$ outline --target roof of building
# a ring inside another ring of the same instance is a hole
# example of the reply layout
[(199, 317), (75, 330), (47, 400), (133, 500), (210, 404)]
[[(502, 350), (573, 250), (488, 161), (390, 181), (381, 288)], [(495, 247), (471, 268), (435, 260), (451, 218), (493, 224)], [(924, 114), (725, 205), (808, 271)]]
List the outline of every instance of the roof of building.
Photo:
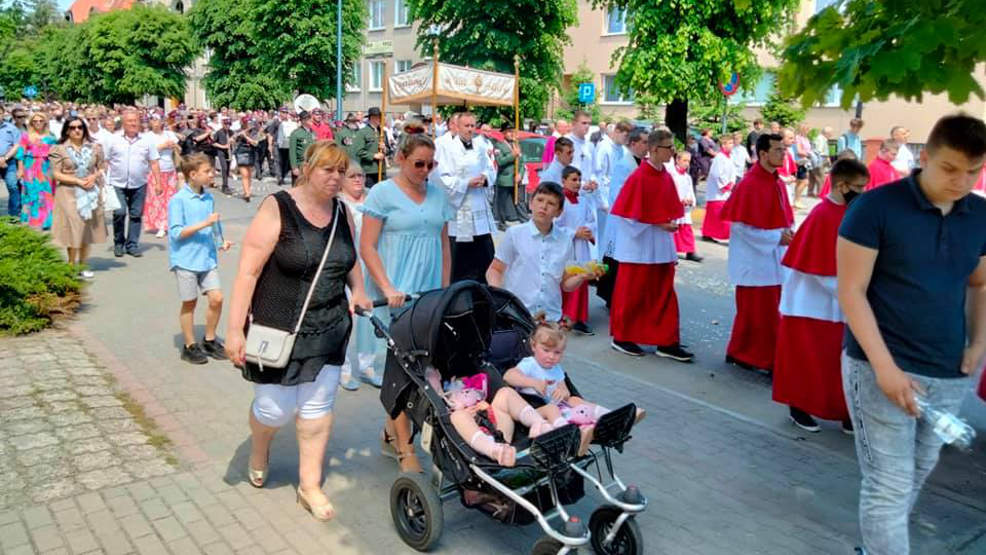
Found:
[(71, 13), (73, 23), (80, 23), (86, 20), (92, 13), (105, 13), (113, 10), (128, 9), (135, 3), (135, 0), (75, 0), (68, 11)]

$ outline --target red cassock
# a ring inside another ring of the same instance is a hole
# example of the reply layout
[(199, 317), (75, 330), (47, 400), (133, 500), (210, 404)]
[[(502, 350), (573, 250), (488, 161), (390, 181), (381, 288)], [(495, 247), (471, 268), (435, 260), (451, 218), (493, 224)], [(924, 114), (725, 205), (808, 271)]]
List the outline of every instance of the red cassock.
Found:
[(677, 252), (686, 254), (695, 252), (696, 248), (695, 239), (692, 225), (689, 223), (682, 223), (674, 235), (675, 247)]
[(797, 232), (782, 262), (790, 271), (785, 279), (775, 357), (773, 381), (773, 400), (800, 409), (818, 418), (833, 420), (845, 420), (849, 418), (842, 386), (840, 359), (845, 328), (835, 293), (836, 265), (836, 248), (838, 229), (846, 210), (846, 205), (836, 204), (825, 197), (812, 211)]
[(588, 287), (588, 283), (584, 283), (572, 292), (562, 291), (562, 314), (574, 323), (580, 322), (585, 323), (588, 319), (589, 298)]
[[(765, 285), (736, 282), (736, 314), (726, 354), (732, 358), (760, 369), (773, 370), (779, 315), (778, 308), (781, 295), (780, 279), (775, 284)], [(734, 188), (723, 209), (723, 219), (762, 230), (788, 229), (793, 225), (794, 217), (785, 186), (776, 174), (769, 172), (759, 164), (755, 165)], [(744, 240), (734, 233), (730, 243), (730, 257), (741, 251), (757, 252), (755, 248), (744, 247)], [(754, 266), (776, 265), (775, 260), (754, 260), (752, 256), (743, 263)], [(775, 274), (781, 274), (778, 267)]]
[(820, 190), (818, 194), (818, 198), (822, 198), (822, 199), (826, 198), (831, 190), (831, 174), (826, 174), (826, 176), (823, 185)]
[(981, 399), (986, 403), (986, 372), (984, 372), (981, 377), (980, 384), (978, 390), (978, 394)]
[[(677, 259), (672, 234), (657, 228), (639, 235), (642, 241), (661, 242), (656, 249), (653, 244), (639, 250), (628, 234), (618, 232), (613, 257), (620, 262), (611, 303), (610, 330), (615, 340), (667, 347), (679, 343), (679, 309), (674, 287), (675, 264)], [(674, 222), (685, 214), (673, 180), (667, 171), (659, 171), (648, 162), (643, 162), (626, 181), (610, 212), (628, 222), (614, 221), (615, 226), (645, 224), (652, 226)]]
[(871, 178), (863, 190), (868, 191), (895, 181), (900, 179), (898, 172), (888, 161), (884, 160), (878, 156), (872, 160), (868, 166), (868, 170)]
[(729, 222), (723, 219), (721, 213), (726, 201), (722, 200), (716, 201), (707, 201), (705, 205), (705, 213), (703, 220), (701, 232), (703, 237), (707, 237), (723, 241), (728, 241), (730, 236), (730, 231)]

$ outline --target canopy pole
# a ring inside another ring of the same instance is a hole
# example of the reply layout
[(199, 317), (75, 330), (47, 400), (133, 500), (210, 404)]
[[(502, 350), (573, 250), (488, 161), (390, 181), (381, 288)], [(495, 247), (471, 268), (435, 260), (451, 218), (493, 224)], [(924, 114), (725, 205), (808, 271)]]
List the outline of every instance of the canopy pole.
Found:
[(437, 139), (437, 89), (439, 69), (438, 65), (439, 55), (438, 39), (437, 35), (433, 39), (433, 80), (431, 104), (432, 112), (432, 137)]
[[(519, 153), (519, 142), (518, 140), (519, 132), (519, 55), (515, 54), (514, 59), (515, 78), (514, 99), (515, 122), (514, 131), (514, 147)], [(520, 156), (515, 156), (514, 163), (514, 204), (516, 205), (519, 200), (519, 189), (520, 175), (519, 171), (520, 163)]]
[(384, 126), (386, 122), (386, 115), (387, 93), (389, 88), (388, 73), (388, 64), (385, 60), (383, 68), (383, 86), (381, 104), (381, 119), (378, 131), (378, 152), (384, 155), (378, 162), (378, 182), (383, 180), (385, 160), (384, 131)]

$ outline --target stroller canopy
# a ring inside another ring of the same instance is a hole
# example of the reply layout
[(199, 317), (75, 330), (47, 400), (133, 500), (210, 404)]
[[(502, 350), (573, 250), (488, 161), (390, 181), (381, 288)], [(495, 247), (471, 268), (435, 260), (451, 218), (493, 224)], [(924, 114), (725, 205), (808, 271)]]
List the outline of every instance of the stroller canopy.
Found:
[(456, 282), (446, 289), (425, 292), (406, 310), (395, 317), (391, 325), (391, 336), (400, 350), (415, 357), (422, 364), (413, 370), (423, 373), (425, 365), (431, 364), (447, 379), (458, 376), (467, 376), (476, 373), (478, 364), (488, 350), (496, 317), (493, 299), (485, 286), (473, 281)]

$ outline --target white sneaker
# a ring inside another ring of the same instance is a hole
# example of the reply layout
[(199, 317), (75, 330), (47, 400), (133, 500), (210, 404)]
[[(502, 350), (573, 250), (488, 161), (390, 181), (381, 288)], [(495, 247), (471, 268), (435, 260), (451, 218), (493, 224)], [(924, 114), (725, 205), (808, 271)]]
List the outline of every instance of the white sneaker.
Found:
[(158, 231), (155, 235), (155, 237), (159, 238), (164, 238), (166, 235), (166, 231), (164, 230), (158, 230)]
[(78, 276), (83, 279), (88, 280), (92, 279), (95, 277), (93, 272), (89, 270), (83, 270), (79, 272)]

